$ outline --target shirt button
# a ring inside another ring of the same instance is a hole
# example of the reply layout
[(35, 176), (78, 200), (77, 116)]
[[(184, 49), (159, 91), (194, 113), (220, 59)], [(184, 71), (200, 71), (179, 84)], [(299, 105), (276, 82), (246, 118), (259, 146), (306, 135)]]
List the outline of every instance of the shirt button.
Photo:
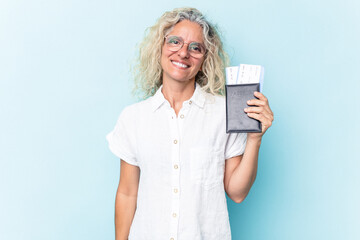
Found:
[(174, 166), (174, 169), (178, 169), (178, 165), (176, 163)]
[(179, 142), (176, 140), (174, 140), (174, 144), (177, 144)]
[(174, 190), (174, 193), (177, 193), (178, 191), (178, 189), (176, 187)]
[(192, 104), (192, 101), (190, 99), (189, 104)]
[(183, 113), (182, 115), (181, 113), (180, 118), (183, 119), (184, 117)]
[(171, 215), (175, 218), (178, 216), (176, 215), (178, 214), (174, 213)]

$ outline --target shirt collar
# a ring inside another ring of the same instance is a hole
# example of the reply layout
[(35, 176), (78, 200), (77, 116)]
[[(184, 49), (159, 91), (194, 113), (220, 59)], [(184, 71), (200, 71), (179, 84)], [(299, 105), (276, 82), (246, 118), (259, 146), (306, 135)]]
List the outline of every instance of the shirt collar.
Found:
[[(205, 93), (204, 91), (198, 83), (196, 81), (196, 85), (195, 90), (193, 96), (189, 99), (183, 102), (183, 106), (186, 104), (190, 104), (194, 103), (195, 104), (201, 108), (203, 108), (205, 103)], [(163, 85), (161, 85), (154, 95), (152, 101), (152, 107), (153, 111), (155, 111), (161, 106), (165, 103), (166, 103), (170, 106), (169, 102), (166, 100), (161, 90), (162, 90)]]

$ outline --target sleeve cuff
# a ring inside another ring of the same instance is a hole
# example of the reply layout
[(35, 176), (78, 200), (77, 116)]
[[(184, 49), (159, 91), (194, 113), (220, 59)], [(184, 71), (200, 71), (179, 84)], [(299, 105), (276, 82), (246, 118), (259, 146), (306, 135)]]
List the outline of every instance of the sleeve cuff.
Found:
[(106, 136), (107, 141), (108, 139), (109, 144), (109, 148), (113, 154), (122, 160), (123, 160), (128, 163), (135, 166), (139, 166), (138, 163), (135, 158), (130, 156), (130, 155), (125, 153), (122, 151), (117, 147), (113, 144), (111, 144), (112, 140), (112, 137), (111, 132), (110, 134)]

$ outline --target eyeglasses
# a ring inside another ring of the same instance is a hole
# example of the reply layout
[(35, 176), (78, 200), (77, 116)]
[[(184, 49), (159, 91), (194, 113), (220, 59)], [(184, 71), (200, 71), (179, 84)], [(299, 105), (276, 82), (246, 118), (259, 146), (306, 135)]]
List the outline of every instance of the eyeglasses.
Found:
[(183, 47), (184, 44), (188, 44), (188, 51), (191, 56), (195, 58), (199, 58), (203, 57), (206, 51), (205, 47), (200, 43), (196, 42), (186, 43), (181, 37), (177, 36), (167, 36), (165, 37), (166, 41), (165, 42), (168, 49), (171, 51), (175, 52), (179, 50)]

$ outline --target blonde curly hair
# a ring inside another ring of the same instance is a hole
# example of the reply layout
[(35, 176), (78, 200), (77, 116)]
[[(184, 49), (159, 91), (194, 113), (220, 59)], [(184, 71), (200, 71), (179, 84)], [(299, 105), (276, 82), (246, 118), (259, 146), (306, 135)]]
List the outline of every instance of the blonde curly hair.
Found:
[(162, 84), (162, 69), (160, 61), (165, 36), (169, 33), (176, 24), (184, 20), (188, 20), (199, 24), (203, 28), (204, 43), (207, 50), (203, 60), (202, 70), (197, 73), (195, 80), (205, 91), (217, 95), (224, 95), (225, 77), (224, 69), (229, 64), (228, 56), (224, 50), (222, 41), (216, 27), (207, 21), (201, 12), (194, 8), (178, 8), (164, 13), (158, 20), (156, 24), (146, 30), (144, 39), (139, 46), (139, 54), (132, 68), (135, 85), (133, 91), (134, 95), (141, 95), (144, 99), (155, 94)]

